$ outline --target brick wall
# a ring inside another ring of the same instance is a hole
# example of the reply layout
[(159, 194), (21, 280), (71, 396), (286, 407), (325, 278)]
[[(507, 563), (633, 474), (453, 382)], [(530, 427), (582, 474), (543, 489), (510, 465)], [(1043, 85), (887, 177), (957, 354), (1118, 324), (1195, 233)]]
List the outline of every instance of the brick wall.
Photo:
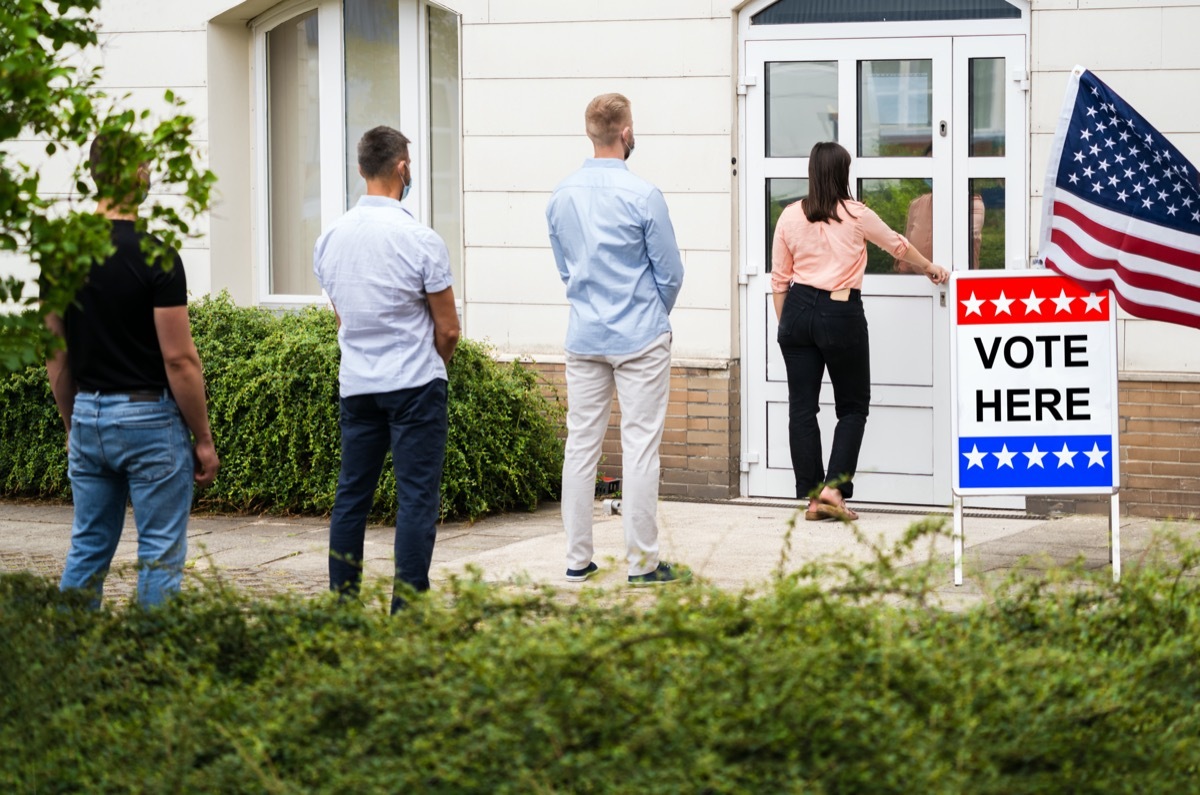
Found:
[(1133, 515), (1162, 518), (1180, 518), (1200, 515), (1200, 383), (1160, 381), (1120, 381), (1119, 386), (1119, 404), (1121, 456), (1121, 503), (1123, 512)]
[[(1118, 385), (1121, 480), (1120, 503), (1122, 514), (1166, 519), (1200, 516), (1200, 382), (1121, 380)], [(1110, 499), (1103, 495), (1031, 497), (1027, 502), (1028, 510), (1035, 513), (1109, 513)]]
[[(662, 472), (660, 494), (666, 496), (712, 499), (728, 499), (739, 495), (740, 453), (740, 366), (734, 361), (726, 368), (717, 369), (686, 367), (672, 367), (670, 396), (661, 452)], [(619, 406), (614, 396), (612, 413), (604, 444), (600, 470), (602, 475), (619, 477), (621, 461)], [(547, 392), (555, 392), (566, 403), (565, 365), (536, 363), (529, 366), (541, 374), (547, 383)]]

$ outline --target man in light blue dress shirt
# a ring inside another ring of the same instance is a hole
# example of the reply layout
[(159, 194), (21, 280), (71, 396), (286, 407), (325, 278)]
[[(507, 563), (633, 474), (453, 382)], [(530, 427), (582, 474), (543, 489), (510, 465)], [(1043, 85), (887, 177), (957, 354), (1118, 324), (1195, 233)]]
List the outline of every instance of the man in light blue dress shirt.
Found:
[(421, 592), (429, 588), (429, 571), (440, 511), (440, 486), (448, 430), (447, 365), (459, 339), (459, 324), (446, 245), (433, 230), (417, 221), (400, 203), (413, 183), (407, 137), (383, 125), (366, 132), (358, 144), (359, 171), (366, 181), (367, 195), (320, 236), (314, 251), (314, 273), (333, 304), (339, 324), (341, 468), (331, 519), (329, 564), (331, 589), (344, 596), (357, 595), (361, 583), (365, 528), (387, 451), (392, 452), (397, 491), (394, 613), (404, 605), (401, 583)]
[(669, 399), (671, 330), (669, 316), (682, 284), (683, 265), (664, 198), (657, 188), (630, 172), (625, 163), (635, 146), (630, 100), (619, 94), (602, 94), (591, 101), (585, 115), (587, 133), (596, 155), (556, 187), (547, 209), (550, 242), (571, 309), (565, 346), (568, 401), (568, 427), (562, 485), (562, 515), (567, 537), (567, 581), (585, 581), (599, 569), (593, 559), (592, 519), (596, 476), (615, 386), (621, 409), (622, 475), (622, 514), (627, 546), (628, 580), (633, 586), (663, 584), (686, 578), (687, 572), (660, 560), (656, 519), (660, 470), (659, 451)]

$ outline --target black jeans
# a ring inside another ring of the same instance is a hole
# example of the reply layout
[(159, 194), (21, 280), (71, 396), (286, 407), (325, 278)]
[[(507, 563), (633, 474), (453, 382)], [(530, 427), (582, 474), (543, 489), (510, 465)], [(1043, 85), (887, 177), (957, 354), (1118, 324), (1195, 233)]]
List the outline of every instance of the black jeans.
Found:
[[(859, 290), (851, 290), (848, 301), (833, 301), (828, 291), (795, 283), (789, 290), (779, 321), (778, 340), (786, 366), (789, 394), (789, 442), (798, 498), (803, 499), (827, 482), (835, 483), (845, 499), (853, 496), (853, 482), (870, 404), (870, 366), (868, 329)], [(827, 367), (833, 388), (837, 421), (827, 470), (823, 467), (821, 434), (817, 418), (822, 378)]]
[[(357, 595), (361, 581), (366, 522), (378, 485), (386, 453), (391, 449), (397, 489), (396, 535), (394, 540), (395, 578), (421, 592), (430, 589), (428, 576), (440, 512), (440, 488), (448, 430), (447, 381), (436, 379), (423, 386), (384, 393), (351, 396), (341, 399), (342, 458), (339, 480), (331, 519), (329, 572), (331, 590), (347, 596)], [(395, 593), (392, 602), (392, 613), (403, 607), (403, 598)]]

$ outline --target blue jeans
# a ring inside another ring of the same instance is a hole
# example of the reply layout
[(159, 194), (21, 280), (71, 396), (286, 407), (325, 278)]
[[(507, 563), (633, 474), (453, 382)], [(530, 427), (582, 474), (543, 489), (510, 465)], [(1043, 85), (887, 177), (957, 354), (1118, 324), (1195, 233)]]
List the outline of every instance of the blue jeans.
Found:
[(132, 501), (138, 540), (138, 601), (144, 605), (157, 605), (180, 588), (187, 547), (187, 523), (192, 502), (194, 461), (190, 435), (174, 401), (165, 393), (155, 401), (131, 400), (130, 396), (79, 392), (75, 399), (70, 432), (69, 471), (75, 509), (70, 547), (60, 585), (63, 590), (74, 588), (94, 591), (93, 608), (99, 608), (105, 579), (122, 532), (127, 502)]
[[(391, 450), (397, 490), (397, 508), (394, 547), (396, 584), (405, 583), (417, 591), (429, 590), (429, 571), (440, 512), (440, 486), (448, 431), (447, 382), (438, 378), (423, 386), (383, 393), (358, 395), (340, 399), (342, 454), (340, 474), (331, 520), (329, 569), (331, 590), (345, 596), (356, 596), (361, 585), (364, 542), (367, 519), (378, 485), (386, 453)], [(404, 607), (403, 597), (393, 594), (392, 613)]]
[[(801, 284), (793, 284), (786, 297), (779, 323), (778, 340), (786, 367), (789, 398), (789, 442), (798, 499), (805, 499), (816, 488), (828, 482), (836, 484), (844, 498), (852, 498), (854, 490), (853, 482), (870, 405), (870, 362), (868, 329), (859, 290), (852, 290), (848, 301), (833, 301), (829, 292)], [(827, 367), (833, 390), (837, 420), (827, 470), (822, 464), (822, 440), (817, 418), (822, 378)]]

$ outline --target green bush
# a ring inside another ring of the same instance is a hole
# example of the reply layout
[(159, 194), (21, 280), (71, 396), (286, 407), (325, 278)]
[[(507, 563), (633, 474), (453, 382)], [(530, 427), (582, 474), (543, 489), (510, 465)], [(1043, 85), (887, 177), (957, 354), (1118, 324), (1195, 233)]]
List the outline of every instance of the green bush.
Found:
[(1172, 551), (1173, 564), (1148, 558), (1115, 586), (1105, 572), (1061, 571), (1039, 581), (1014, 579), (983, 605), (956, 614), (930, 606), (932, 568), (901, 568), (891, 551), (869, 566), (807, 567), (795, 576), (777, 578), (762, 594), (726, 593), (699, 583), (669, 589), (645, 603), (588, 588), (571, 605), (539, 590), (491, 587), (466, 576), (389, 619), (385, 593), (368, 609), (286, 598), (246, 598), (209, 580), (160, 610), (123, 609), (86, 614), (48, 583), (25, 575), (0, 579), (0, 780), (13, 792), (776, 793), (1015, 793), (1192, 791), (1200, 758), (1200, 584), (1188, 573), (1200, 559), (1191, 546)]
[[(236, 306), (224, 295), (194, 303), (191, 308), (193, 332), (205, 369), (214, 439), (223, 465), (215, 485), (197, 495), (197, 506), (209, 509), (285, 513), (327, 513), (332, 507), (340, 461), (340, 435), (338, 425), (338, 349), (333, 312), (317, 308), (284, 314)], [(540, 499), (556, 496), (561, 472), (560, 405), (543, 397), (537, 375), (518, 364), (498, 364), (481, 343), (463, 340), (449, 368), (449, 439), (442, 488), (442, 515), (473, 519), (490, 512), (534, 508)], [(64, 437), (43, 368), (30, 368), (0, 380), (0, 422), (9, 432), (0, 437), (0, 494), (8, 497), (69, 498)], [(375, 499), (374, 518), (389, 519), (395, 510), (395, 485), (389, 462)]]

